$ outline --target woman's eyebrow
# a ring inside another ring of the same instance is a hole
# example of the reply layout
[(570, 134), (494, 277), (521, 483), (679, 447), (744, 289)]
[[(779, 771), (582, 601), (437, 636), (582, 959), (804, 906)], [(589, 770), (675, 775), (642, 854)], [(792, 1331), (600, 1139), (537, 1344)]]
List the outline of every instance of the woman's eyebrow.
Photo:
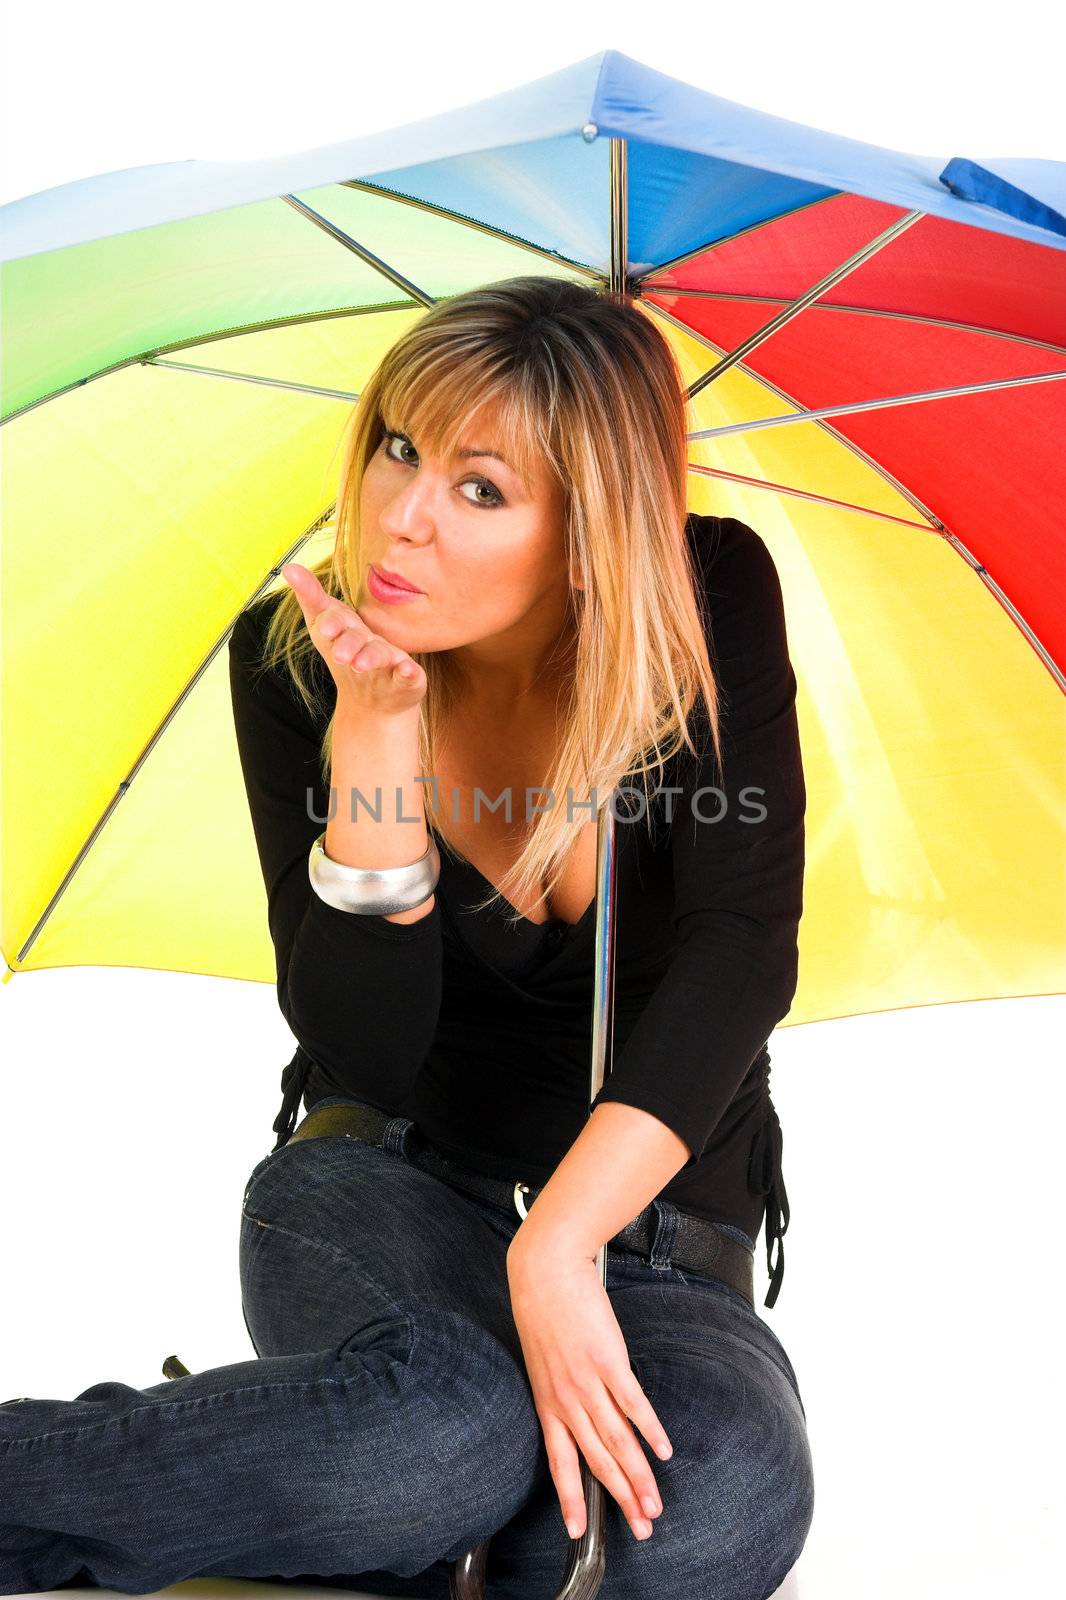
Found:
[(510, 469), (514, 470), (506, 458), (494, 451), (477, 448), (458, 449), (456, 455), (463, 458), (474, 457), (486, 457), (498, 460)]

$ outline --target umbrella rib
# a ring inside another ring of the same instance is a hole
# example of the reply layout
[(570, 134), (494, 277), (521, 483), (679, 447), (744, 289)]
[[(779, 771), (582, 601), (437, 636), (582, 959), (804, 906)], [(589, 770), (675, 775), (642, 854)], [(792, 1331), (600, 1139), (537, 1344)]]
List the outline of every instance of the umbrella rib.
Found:
[(446, 207), (395, 191), (364, 180), (340, 180), (339, 186), (366, 192), (391, 201), (407, 205), (518, 247), (554, 262), (560, 263), (591, 278), (601, 279), (603, 274), (584, 263), (495, 226), (482, 222)]
[(1007, 613), (1048, 670), (1062, 692), (1066, 695), (1066, 676), (1034, 631), (987, 569), (954, 533), (946, 529), (943, 536), (946, 542), (953, 546), (986, 586)]
[(859, 505), (809, 491), (720, 469), (712, 468), (698, 463), (688, 462), (688, 471), (701, 475), (728, 480), (753, 488), (791, 496), (815, 503), (827, 505), (926, 532), (930, 531), (927, 523), (919, 522), (869, 507)]
[(263, 376), (236, 372), (189, 363), (178, 362), (155, 357), (144, 358), (143, 365), (175, 370), (286, 390), (354, 403), (359, 397), (358, 393)]
[(365, 306), (338, 308), (297, 314), (195, 335), (146, 351), (141, 351), (69, 383), (13, 411), (0, 421), (0, 426), (5, 426), (39, 407), (103, 377), (112, 376), (133, 366), (148, 364), (163, 352), (193, 348), (208, 343), (276, 329), (332, 319), (410, 310), (412, 304), (405, 300)]
[[(1066, 694), (1066, 677), (1042, 642), (996, 581), (959, 538), (909, 489), (859, 445), (840, 432), (830, 423), (813, 413), (804, 415), (804, 419), (813, 421), (847, 450), (863, 461), (888, 483), (922, 515), (929, 520), (930, 530), (954, 547), (1003, 607), (1060, 688)], [(795, 397), (768, 378), (738, 362), (739, 370), (787, 403), (797, 405)], [(650, 311), (675, 327), (714, 349), (712, 341), (679, 321), (669, 312), (651, 302), (647, 302)]]
[(425, 307), (435, 304), (435, 299), (390, 265), (329, 220), (292, 194), (286, 194), (279, 197), (321, 230), (335, 242), (347, 249)]
[(851, 274), (924, 216), (923, 212), (912, 209), (856, 251), (802, 294), (794, 299), (760, 328), (752, 332), (742, 343), (725, 355), (688, 387), (688, 398), (693, 398), (718, 377), (741, 361), (807, 308), (825, 292)]
[[(235, 616), (208, 652), (146, 742), (137, 758), (82, 845), (15, 958), (16, 963), (22, 963), (122, 798), (129, 790), (136, 775), (186, 699), (229, 638), (237, 619)], [(278, 563), (274, 565), (242, 607), (237, 617), (262, 594), (288, 561), (292, 560), (305, 543), (328, 521), (335, 511), (334, 501), (293, 543)]]
[(634, 279), (636, 289), (642, 289), (647, 279), (655, 274), (671, 271), (714, 250), (817, 206), (839, 199), (846, 191), (836, 191), (801, 203), (787, 211), (777, 213), (717, 239), (705, 241), (675, 257), (654, 265)]
[(916, 392), (809, 410), (803, 409), (786, 415), (752, 420), (689, 433), (689, 440), (697, 440), (860, 413), (874, 410), (1023, 386), (1066, 378), (1066, 370), (1062, 370)]
[[(361, 180), (340, 180), (338, 185), (368, 192), (395, 202), (409, 205), (559, 263), (590, 278), (602, 281), (603, 273), (571, 258), (441, 206), (398, 193)], [(172, 350), (186, 348), (219, 339), (237, 337), (247, 333), (337, 317), (409, 309), (407, 303), (395, 303), (310, 312), (198, 335), (158, 348)], [(76, 380), (44, 395), (0, 419), (1, 426), (87, 383), (145, 361), (145, 353), (141, 352)], [(415, 303), (431, 304), (415, 287), (374, 256), (323, 218), (318, 221), (337, 241), (345, 243), (410, 296)], [(311, 219), (318, 215), (294, 196), (282, 196)]]
[[(825, 311), (901, 320), (911, 324), (944, 328), (949, 330), (971, 332), (1057, 353), (1066, 354), (1066, 345), (987, 326), (911, 312), (822, 301), (816, 309)], [(666, 285), (644, 284), (642, 288), (642, 299), (648, 291), (669, 295), (743, 303), (780, 303), (781, 296), (746, 294), (734, 292), (676, 288)]]
[[(932, 530), (939, 532), (946, 531), (941, 519), (879, 462), (870, 456), (860, 445), (843, 434), (830, 423), (820, 419), (811, 419), (839, 444), (862, 460), (898, 493), (911, 504), (918, 513), (927, 519)], [(689, 327), (664, 308), (650, 302), (646, 302), (649, 311), (680, 331), (702, 343), (712, 350), (718, 351), (718, 347), (705, 335)], [(748, 367), (743, 363), (738, 363), (736, 369), (786, 403), (798, 406), (796, 399), (772, 380)]]

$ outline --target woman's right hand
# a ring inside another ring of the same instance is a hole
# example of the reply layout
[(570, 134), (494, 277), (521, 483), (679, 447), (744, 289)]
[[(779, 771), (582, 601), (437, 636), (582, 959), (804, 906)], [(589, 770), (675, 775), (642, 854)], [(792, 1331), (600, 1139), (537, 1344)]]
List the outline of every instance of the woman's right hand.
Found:
[(317, 576), (299, 563), (287, 562), (280, 572), (297, 595), (312, 642), (325, 661), (337, 686), (337, 710), (365, 717), (396, 715), (417, 708), (427, 692), (427, 679), (424, 670), (409, 654), (369, 628), (357, 611), (327, 593)]

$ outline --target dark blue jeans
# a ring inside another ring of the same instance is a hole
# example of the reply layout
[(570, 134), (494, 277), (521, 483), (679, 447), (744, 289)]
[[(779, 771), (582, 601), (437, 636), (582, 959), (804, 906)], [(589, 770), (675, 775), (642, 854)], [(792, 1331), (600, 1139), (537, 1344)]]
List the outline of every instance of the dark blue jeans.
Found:
[[(487, 1577), (492, 1600), (552, 1600), (563, 1574), (568, 1542), (509, 1303), (504, 1253), (521, 1219), (458, 1192), (411, 1161), (407, 1119), (395, 1118), (379, 1145), (339, 1135), (290, 1142), (258, 1162), (247, 1183), (241, 1219), (240, 1268), (245, 1321), (258, 1357), (138, 1389), (109, 1380), (69, 1400), (32, 1398), (0, 1404), (0, 1594), (93, 1585), (141, 1595), (196, 1576), (318, 1581), (375, 1594), (448, 1600), (448, 1563), (492, 1534)], [(648, 1540), (638, 1541), (607, 1490), (607, 1562), (600, 1600), (698, 1596), (700, 1600), (768, 1600), (804, 1546), (813, 1512), (813, 1478), (804, 1411), (793, 1368), (778, 1338), (743, 1297), (727, 1286), (668, 1264), (676, 1208), (658, 1201), (657, 1267), (632, 1251), (608, 1250), (608, 1292), (637, 1376), (673, 1443), (673, 1457), (662, 1463), (639, 1433), (665, 1508)]]

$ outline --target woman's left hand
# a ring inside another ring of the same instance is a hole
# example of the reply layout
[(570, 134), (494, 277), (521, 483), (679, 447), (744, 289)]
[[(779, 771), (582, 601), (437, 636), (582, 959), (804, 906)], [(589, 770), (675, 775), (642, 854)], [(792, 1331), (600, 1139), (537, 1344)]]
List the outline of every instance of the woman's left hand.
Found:
[(630, 1424), (630, 1418), (657, 1454), (668, 1458), (673, 1447), (631, 1367), (627, 1348), (594, 1258), (564, 1259), (557, 1247), (549, 1251), (512, 1246), (506, 1258), (511, 1306), (546, 1447), (550, 1469), (570, 1537), (577, 1538), (585, 1531), (586, 1517), (578, 1448), (594, 1475), (617, 1500), (638, 1539), (652, 1533), (650, 1519), (663, 1510), (654, 1475)]

